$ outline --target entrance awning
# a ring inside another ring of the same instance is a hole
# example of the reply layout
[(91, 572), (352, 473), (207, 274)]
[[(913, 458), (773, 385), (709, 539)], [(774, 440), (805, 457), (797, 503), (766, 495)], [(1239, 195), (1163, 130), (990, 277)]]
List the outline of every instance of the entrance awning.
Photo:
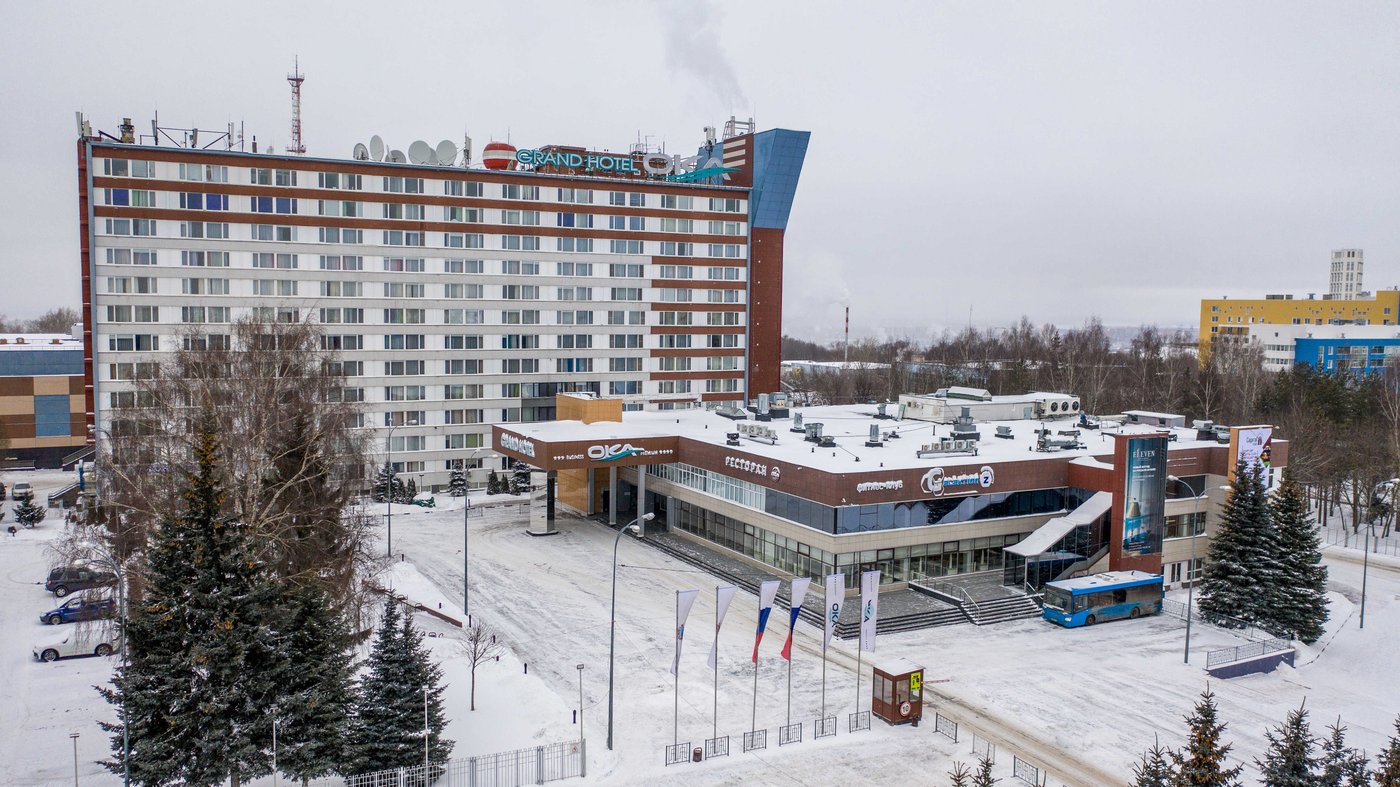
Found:
[(1112, 494), (1108, 492), (1097, 492), (1073, 511), (1064, 516), (1049, 521), (1019, 543), (1004, 548), (1005, 552), (1029, 558), (1040, 555), (1050, 549), (1065, 536), (1077, 527), (1090, 524), (1109, 511), (1112, 504)]

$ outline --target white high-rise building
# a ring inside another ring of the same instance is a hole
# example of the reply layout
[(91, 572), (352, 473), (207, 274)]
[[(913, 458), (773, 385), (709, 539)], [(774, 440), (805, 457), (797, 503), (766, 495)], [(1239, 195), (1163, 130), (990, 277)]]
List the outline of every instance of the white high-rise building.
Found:
[(1364, 255), (1362, 249), (1342, 249), (1332, 251), (1329, 285), (1329, 297), (1334, 300), (1354, 300), (1364, 291), (1363, 278)]

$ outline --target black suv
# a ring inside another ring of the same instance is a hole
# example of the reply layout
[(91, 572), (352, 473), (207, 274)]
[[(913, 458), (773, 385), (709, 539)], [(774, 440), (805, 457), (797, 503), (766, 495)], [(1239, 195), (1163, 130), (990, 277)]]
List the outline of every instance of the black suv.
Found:
[(116, 575), (107, 570), (87, 565), (70, 565), (51, 570), (44, 587), (58, 597), (65, 596), (72, 591), (111, 586), (116, 584)]

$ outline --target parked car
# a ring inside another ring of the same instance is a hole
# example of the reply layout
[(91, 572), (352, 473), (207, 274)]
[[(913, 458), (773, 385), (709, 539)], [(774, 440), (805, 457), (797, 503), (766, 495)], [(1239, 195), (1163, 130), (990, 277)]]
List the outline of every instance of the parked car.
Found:
[(33, 648), (33, 655), (36, 660), (51, 662), (60, 658), (89, 655), (108, 656), (120, 647), (121, 641), (118, 627), (99, 623), (69, 627), (62, 636), (48, 639), (35, 644)]
[(50, 573), (45, 584), (45, 589), (53, 593), (58, 597), (62, 597), (73, 591), (112, 586), (117, 580), (115, 574), (103, 569), (87, 565), (69, 565), (53, 569)]
[(57, 608), (45, 613), (40, 616), (40, 621), (52, 625), (94, 620), (112, 617), (116, 611), (115, 601), (109, 598), (84, 598), (80, 597), (71, 599)]
[(18, 482), (13, 485), (11, 492), (12, 499), (16, 501), (26, 500), (31, 502), (34, 494), (32, 486), (29, 482)]

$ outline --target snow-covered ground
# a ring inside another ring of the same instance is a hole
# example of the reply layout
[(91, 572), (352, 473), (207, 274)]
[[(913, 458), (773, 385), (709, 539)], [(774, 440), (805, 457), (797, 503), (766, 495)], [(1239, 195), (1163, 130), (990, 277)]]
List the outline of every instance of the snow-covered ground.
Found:
[[(953, 760), (969, 761), (971, 730), (1000, 743), (996, 775), (1010, 783), (1012, 752), (1048, 769), (1051, 784), (1122, 784), (1135, 757), (1158, 733), (1165, 745), (1181, 744), (1184, 716), (1206, 684), (1205, 651), (1240, 643), (1234, 635), (1198, 623), (1193, 627), (1191, 665), (1182, 664), (1184, 623), (1166, 616), (1068, 631), (1034, 619), (984, 628), (960, 626), (880, 637), (876, 659), (901, 656), (926, 666), (926, 720), (920, 727), (889, 727), (877, 719), (869, 732), (846, 733), (846, 716), (855, 706), (855, 643), (836, 643), (828, 662), (827, 711), (839, 717), (837, 737), (815, 741), (810, 736), (821, 702), (820, 630), (799, 623), (792, 674), (792, 718), (805, 722), (803, 743), (779, 748), (776, 728), (786, 720), (787, 663), (777, 655), (787, 631), (784, 610), (775, 610), (763, 642), (756, 711), (758, 727), (769, 729), (768, 749), (745, 756), (740, 741), (754, 711), (754, 672), (750, 661), (757, 600), (742, 592), (732, 605), (720, 640), (718, 734), (731, 736), (731, 757), (664, 767), (663, 748), (672, 742), (674, 590), (702, 590), (689, 619), (679, 687), (678, 738), (696, 748), (711, 734), (714, 683), (705, 661), (713, 630), (715, 579), (624, 536), (618, 550), (615, 750), (606, 750), (608, 622), (614, 532), (591, 522), (561, 518), (559, 536), (531, 537), (519, 506), (488, 508), (478, 499), (470, 518), (471, 612), (502, 635), (511, 652), (479, 668), (476, 712), (468, 711), (468, 675), (457, 628), (425, 614), (417, 616), (446, 672), (448, 735), (457, 741), (454, 757), (489, 753), (574, 738), (581, 662), (591, 784), (645, 784), (673, 777), (714, 784), (827, 783), (940, 783)], [(1317, 731), (1341, 715), (1353, 744), (1374, 753), (1384, 743), (1400, 705), (1400, 686), (1390, 675), (1400, 664), (1400, 561), (1374, 561), (1370, 570), (1365, 630), (1356, 626), (1362, 569), (1350, 554), (1329, 553), (1334, 618), (1323, 641), (1300, 652), (1297, 669), (1212, 683), (1238, 760), (1247, 762), (1263, 750), (1263, 732), (1306, 698)], [(57, 521), (0, 543), (0, 571), (10, 591), (0, 595), (0, 699), (8, 745), (0, 748), (0, 784), (65, 784), (72, 776), (71, 730), (78, 730), (82, 784), (117, 783), (91, 762), (106, 753), (106, 740), (94, 720), (112, 716), (90, 686), (105, 681), (115, 661), (89, 658), (43, 665), (30, 659), (31, 641), (45, 633), (36, 616), (52, 599), (41, 587), (44, 539), (59, 529)], [(454, 618), (462, 614), (463, 516), (461, 501), (440, 495), (437, 509), (394, 506), (394, 547), (403, 556), (378, 577), (382, 585)], [(956, 745), (933, 730), (935, 708), (963, 725)], [(868, 708), (870, 686), (867, 657), (860, 704)]]

